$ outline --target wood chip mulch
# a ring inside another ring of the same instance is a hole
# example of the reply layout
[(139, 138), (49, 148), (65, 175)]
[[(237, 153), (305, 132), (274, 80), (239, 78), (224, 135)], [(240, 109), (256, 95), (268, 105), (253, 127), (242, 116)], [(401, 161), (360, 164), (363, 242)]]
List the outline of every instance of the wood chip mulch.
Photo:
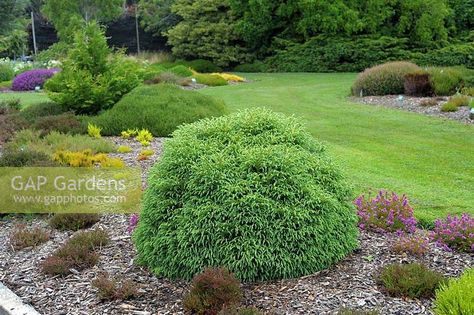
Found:
[[(0, 220), (0, 280), (27, 303), (31, 304), (36, 310), (45, 315), (106, 314), (184, 314), (182, 300), (188, 289), (189, 283), (185, 281), (174, 281), (157, 277), (147, 270), (134, 263), (136, 253), (130, 236), (127, 231), (129, 215), (103, 215), (100, 221), (92, 228), (103, 228), (108, 232), (112, 240), (109, 244), (99, 250), (100, 260), (95, 267), (82, 271), (76, 271), (65, 277), (52, 277), (42, 274), (39, 267), (40, 263), (69, 238), (74, 234), (70, 232), (60, 232), (49, 227), (45, 216), (31, 219), (20, 217)], [(459, 276), (465, 268), (474, 266), (474, 254), (444, 252), (431, 243), (429, 252), (420, 258), (392, 253), (389, 246), (394, 239), (389, 236), (362, 231), (359, 238), (360, 245), (359, 249), (331, 268), (312, 275), (294, 279), (262, 283), (244, 284), (245, 304), (256, 307), (268, 314), (335, 314), (342, 307), (350, 307), (360, 309), (378, 309), (383, 314), (432, 314), (432, 300), (409, 300), (385, 296), (375, 283), (374, 276), (382, 265), (395, 262), (401, 263), (419, 261), (448, 276)], [(100, 301), (97, 296), (97, 290), (91, 285), (91, 281), (104, 271), (123, 279), (131, 279), (139, 284), (141, 295), (137, 298), (125, 301)], [(39, 226), (52, 230), (52, 236), (49, 241), (37, 247), (14, 251), (9, 242), (9, 236), (18, 223), (24, 223), (30, 226)], [(137, 162), (136, 157), (142, 148), (132, 140), (124, 140), (116, 137), (110, 139), (118, 144), (130, 145), (134, 152), (126, 154), (113, 154), (123, 158), (130, 165), (140, 165), (144, 172), (144, 180), (148, 169), (154, 162), (161, 151), (163, 139), (155, 139), (152, 146), (156, 153), (154, 157), (148, 161)]]

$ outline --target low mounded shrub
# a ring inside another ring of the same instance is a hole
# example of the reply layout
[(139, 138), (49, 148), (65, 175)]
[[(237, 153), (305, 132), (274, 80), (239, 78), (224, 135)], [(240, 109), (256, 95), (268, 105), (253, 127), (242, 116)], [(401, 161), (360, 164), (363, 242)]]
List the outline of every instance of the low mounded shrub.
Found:
[(173, 73), (169, 72), (165, 71), (167, 72), (163, 72), (152, 79), (150, 80), (145, 81), (146, 84), (157, 84), (162, 83), (173, 84), (183, 86), (188, 86), (192, 83), (191, 79), (181, 77)]
[(451, 102), (448, 101), (448, 102), (442, 105), (440, 110), (442, 111), (440, 112), (454, 112), (458, 111), (459, 108), (455, 103)]
[(12, 85), (12, 81), (3, 81), (5, 82), (0, 82), (0, 91), (7, 90), (11, 89)]
[(33, 151), (28, 149), (21, 150), (13, 149), (5, 149), (0, 159), (0, 167), (41, 167), (56, 166), (57, 164), (51, 160), (50, 156), (42, 152)]
[(370, 230), (383, 233), (386, 232), (402, 232), (413, 233), (416, 229), (417, 222), (413, 214), (413, 210), (409, 203), (408, 199), (405, 195), (399, 196), (395, 192), (390, 193), (382, 190), (374, 197), (370, 197), (370, 194), (367, 198), (363, 195), (359, 196), (354, 202), (357, 208), (357, 214), (359, 218), (359, 227), (362, 229)]
[(54, 116), (62, 114), (68, 112), (64, 108), (56, 103), (52, 102), (42, 102), (44, 103), (39, 103), (31, 105), (25, 108), (21, 112), (21, 116), (33, 124), (39, 117), (50, 116)]
[(427, 69), (430, 75), (431, 84), (433, 87), (435, 94), (439, 96), (449, 96), (454, 94), (461, 90), (463, 86), (463, 70), (457, 67), (451, 67), (441, 68), (436, 67), (432, 68)]
[(90, 167), (99, 166), (104, 167), (123, 168), (126, 164), (119, 158), (113, 158), (104, 153), (94, 154), (89, 148), (88, 150), (78, 151), (66, 151), (60, 150), (55, 152), (52, 157), (53, 160), (61, 165), (65, 166), (78, 167)]
[(216, 65), (212, 62), (208, 60), (201, 59), (197, 59), (195, 60), (180, 62), (182, 61), (178, 62), (181, 63), (186, 66), (200, 73), (210, 73), (219, 72), (223, 69)]
[(266, 71), (266, 67), (264, 63), (260, 61), (256, 61), (256, 62), (249, 64), (243, 64), (239, 65), (234, 68), (234, 72), (251, 73), (257, 73), (264, 72)]
[(252, 307), (238, 307), (234, 306), (232, 307), (226, 307), (221, 310), (217, 315), (263, 315), (263, 313), (256, 308)]
[(435, 221), (435, 227), (431, 236), (438, 246), (448, 251), (457, 250), (468, 252), (474, 252), (474, 217), (467, 213), (460, 216), (452, 216), (450, 215), (444, 220), (439, 219)]
[(352, 88), (352, 94), (355, 96), (383, 95), (398, 94), (404, 94), (404, 87), (405, 75), (421, 70), (421, 68), (414, 64), (409, 62), (390, 62), (367, 69), (359, 74)]
[(437, 315), (461, 315), (474, 314), (474, 268), (466, 270), (460, 278), (456, 279), (450, 279), (448, 283), (443, 285), (436, 291), (436, 295), (434, 313)]
[(360, 310), (345, 308), (343, 308), (338, 311), (337, 315), (380, 315), (380, 312), (376, 310), (369, 310), (371, 311), (364, 310)]
[(177, 65), (177, 66), (170, 68), (168, 71), (178, 76), (183, 77), (188, 77), (194, 74), (193, 73), (188, 67), (187, 67), (183, 65)]
[(441, 284), (445, 282), (445, 278), (440, 273), (432, 271), (422, 264), (414, 263), (408, 264), (393, 264), (382, 267), (377, 279), (378, 284), (391, 296), (405, 297), (414, 299), (417, 298), (430, 298), (434, 296), (436, 290)]
[(54, 131), (66, 134), (84, 134), (86, 130), (84, 125), (79, 119), (79, 118), (72, 113), (64, 113), (58, 115), (48, 116), (44, 116), (40, 117), (32, 124), (31, 128), (40, 131), (42, 136), (44, 136)]
[(402, 254), (402, 253), (409, 254), (417, 256), (422, 256), (428, 251), (429, 247), (429, 239), (420, 235), (404, 235), (397, 238), (392, 246), (392, 250), (397, 253)]
[(111, 109), (96, 117), (91, 118), (90, 122), (102, 127), (102, 135), (119, 135), (123, 130), (132, 129), (147, 129), (155, 136), (169, 136), (179, 125), (196, 121), (203, 118), (215, 116), (221, 116), (227, 112), (225, 104), (221, 101), (194, 91), (186, 91), (176, 86), (164, 84), (152, 85), (140, 86), (127, 95)]
[(76, 231), (82, 229), (86, 229), (92, 227), (95, 223), (99, 222), (100, 218), (98, 214), (79, 213), (75, 214), (71, 213), (57, 213), (49, 220), (49, 224), (54, 228), (60, 230), (69, 230)]
[(454, 66), (463, 65), (469, 68), (474, 69), (474, 58), (471, 56), (474, 56), (474, 45), (471, 41), (467, 43), (459, 44), (454, 44), (435, 50), (422, 54), (418, 60), (419, 64), (430, 66)]
[(430, 76), (428, 72), (424, 71), (419, 71), (406, 74), (404, 78), (404, 94), (411, 96), (429, 96), (433, 95), (433, 88), (431, 85)]
[(453, 104), (458, 107), (464, 106), (468, 106), (471, 98), (468, 96), (460, 94), (458, 94), (451, 97), (450, 96), (449, 102)]
[(225, 307), (231, 307), (239, 304), (242, 297), (242, 291), (240, 287), (240, 282), (236, 279), (234, 275), (224, 268), (208, 268), (194, 277), (189, 294), (185, 297), (183, 303), (186, 310), (193, 314), (203, 314), (216, 315)]
[(218, 118), (201, 120), (195, 123), (181, 126), (166, 143), (162, 157), (152, 170), (138, 226), (133, 235), (140, 263), (147, 266), (158, 275), (173, 278), (189, 278), (207, 266), (224, 266), (236, 274), (239, 279), (249, 281), (295, 277), (312, 273), (327, 268), (344, 257), (357, 246), (357, 218), (349, 201), (350, 191), (338, 167), (334, 165), (325, 148), (308, 133), (297, 120), (260, 108)]
[(10, 243), (15, 250), (20, 250), (24, 248), (31, 247), (35, 247), (43, 243), (47, 242), (50, 238), (50, 234), (48, 231), (38, 227), (32, 228), (27, 228), (26, 225), (19, 225), (15, 227), (15, 228), (10, 237)]
[(437, 100), (432, 98), (433, 99), (426, 99), (420, 102), (420, 106), (427, 107), (435, 106), (438, 105), (438, 101)]
[(102, 274), (92, 281), (93, 286), (98, 289), (98, 295), (99, 299), (103, 301), (110, 300), (125, 300), (133, 298), (139, 295), (138, 291), (138, 287), (136, 283), (128, 279), (120, 281), (116, 279), (112, 279), (106, 274)]
[(204, 84), (205, 85), (214, 87), (215, 86), (221, 86), (228, 85), (228, 83), (225, 79), (218, 75), (212, 74), (193, 74), (193, 78), (197, 80), (195, 81), (200, 84)]
[(22, 73), (15, 77), (12, 83), (12, 90), (17, 91), (33, 91), (37, 87), (42, 88), (46, 81), (59, 71), (59, 69), (33, 69), (35, 70), (30, 70)]

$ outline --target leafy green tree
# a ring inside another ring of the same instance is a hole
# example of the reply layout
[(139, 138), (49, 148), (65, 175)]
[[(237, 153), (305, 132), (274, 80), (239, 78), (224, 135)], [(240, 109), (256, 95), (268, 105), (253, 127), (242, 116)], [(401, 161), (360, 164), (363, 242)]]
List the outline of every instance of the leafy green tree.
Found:
[(28, 0), (0, 0), (0, 52), (6, 53), (10, 55), (17, 55), (26, 52), (28, 34), (25, 29), (28, 24), (25, 15), (26, 11), (25, 10), (29, 2)]
[(205, 59), (210, 60), (220, 66), (224, 66), (241, 61), (245, 61), (248, 57), (244, 49), (241, 44), (236, 28), (236, 17), (230, 9), (229, 2), (225, 0), (176, 0), (172, 7), (172, 12), (176, 14), (181, 18), (180, 22), (166, 33), (168, 37), (168, 43), (173, 47), (172, 50), (177, 57), (188, 59)]
[(123, 0), (45, 0), (42, 9), (43, 12), (46, 16), (54, 25), (61, 39), (62, 40), (71, 41), (74, 37), (74, 31), (81, 27), (84, 21), (88, 22), (93, 20), (101, 22), (106, 22), (114, 20), (122, 14), (123, 10)]
[(140, 0), (139, 5), (139, 10), (141, 18), (141, 22), (146, 31), (152, 32), (155, 36), (161, 36), (174, 26), (181, 20), (179, 16), (171, 11), (171, 8), (175, 0)]

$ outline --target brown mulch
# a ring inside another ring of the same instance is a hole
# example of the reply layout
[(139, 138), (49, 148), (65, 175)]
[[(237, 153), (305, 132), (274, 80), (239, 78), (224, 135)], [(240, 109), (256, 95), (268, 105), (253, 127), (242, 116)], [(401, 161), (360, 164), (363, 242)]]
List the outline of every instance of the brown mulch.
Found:
[[(49, 315), (64, 314), (138, 314), (183, 314), (182, 300), (188, 289), (189, 283), (185, 281), (174, 281), (157, 277), (147, 270), (135, 264), (136, 251), (127, 230), (129, 215), (104, 215), (93, 228), (103, 228), (108, 232), (112, 240), (108, 245), (100, 249), (100, 261), (95, 267), (82, 271), (75, 271), (64, 278), (47, 276), (41, 273), (39, 264), (74, 233), (57, 231), (48, 226), (46, 217), (36, 217), (32, 219), (17, 217), (0, 221), (0, 280), (26, 302), (35, 307), (40, 313)], [(383, 314), (432, 314), (432, 301), (428, 299), (418, 300), (408, 300), (385, 296), (375, 283), (374, 276), (379, 268), (387, 263), (420, 261), (448, 276), (459, 276), (465, 268), (474, 266), (474, 255), (463, 253), (452, 253), (443, 251), (432, 244), (428, 253), (420, 258), (392, 253), (389, 246), (394, 239), (387, 235), (376, 234), (371, 232), (361, 232), (359, 249), (331, 268), (312, 275), (294, 279), (262, 283), (244, 284), (245, 305), (254, 306), (269, 314), (335, 314), (340, 307), (351, 307), (361, 309), (378, 309)], [(91, 281), (104, 271), (122, 279), (131, 279), (139, 284), (141, 296), (127, 301), (113, 301), (103, 302), (98, 299), (96, 289), (91, 285)], [(39, 226), (52, 230), (52, 239), (36, 248), (14, 251), (9, 242), (9, 236), (17, 223), (25, 223), (29, 226)], [(155, 139), (151, 146), (156, 153), (150, 160), (138, 162), (136, 158), (142, 148), (136, 141), (112, 137), (115, 143), (132, 147), (134, 152), (126, 154), (112, 154), (124, 159), (128, 165), (138, 165), (142, 168), (145, 180), (147, 171), (157, 158), (161, 151), (164, 139)]]
[[(474, 120), (470, 119), (469, 116), (470, 110), (468, 106), (460, 107), (458, 111), (454, 112), (441, 112), (441, 106), (448, 101), (448, 97), (419, 97), (403, 96), (402, 100), (399, 99), (399, 95), (387, 95), (385, 96), (377, 96), (355, 97), (349, 98), (354, 102), (377, 106), (381, 106), (413, 112), (430, 116), (434, 116), (458, 121), (467, 124), (474, 124)], [(436, 100), (437, 104), (433, 106), (421, 106), (420, 104), (426, 100)]]

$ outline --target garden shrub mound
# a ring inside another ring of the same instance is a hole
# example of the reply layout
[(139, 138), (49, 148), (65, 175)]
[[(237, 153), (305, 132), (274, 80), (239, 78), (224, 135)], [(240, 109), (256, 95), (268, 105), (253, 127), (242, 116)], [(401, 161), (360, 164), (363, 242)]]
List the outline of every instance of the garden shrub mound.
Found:
[(391, 62), (383, 64), (367, 69), (359, 74), (352, 88), (353, 95), (358, 96), (379, 95), (402, 94), (404, 93), (404, 87), (405, 75), (421, 70), (421, 68), (414, 64), (409, 62)]
[(474, 267), (466, 270), (460, 278), (450, 280), (448, 284), (443, 284), (440, 289), (436, 292), (435, 309), (434, 311), (436, 315), (457, 315), (474, 314)]
[(173, 85), (163, 84), (157, 85), (148, 85), (138, 87), (128, 94), (111, 109), (96, 117), (92, 118), (90, 122), (102, 128), (102, 135), (118, 135), (123, 131), (129, 129), (147, 129), (155, 136), (169, 136), (179, 125), (196, 121), (203, 118), (215, 116), (221, 116), (227, 112), (225, 104), (221, 101), (192, 91), (187, 91)]
[(327, 154), (325, 148), (308, 133), (296, 119), (283, 116), (264, 109), (254, 109), (218, 118), (202, 120), (193, 124), (181, 126), (166, 143), (161, 160), (152, 168), (138, 227), (133, 234), (138, 254), (138, 261), (160, 276), (188, 279), (208, 266), (222, 266), (227, 268), (241, 280), (250, 281), (287, 278), (305, 275), (327, 268), (344, 257), (357, 246), (356, 214), (349, 201), (350, 191), (338, 168)]

